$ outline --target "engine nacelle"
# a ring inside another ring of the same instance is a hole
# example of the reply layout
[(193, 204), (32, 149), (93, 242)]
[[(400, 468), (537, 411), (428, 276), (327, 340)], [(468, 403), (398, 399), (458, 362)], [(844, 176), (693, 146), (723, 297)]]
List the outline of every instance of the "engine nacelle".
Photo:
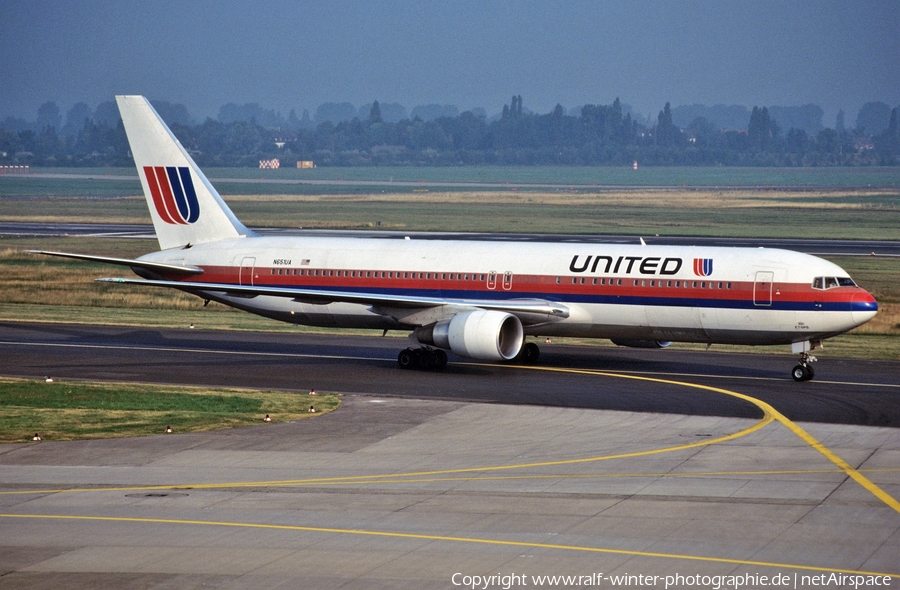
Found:
[(645, 340), (627, 339), (613, 339), (610, 341), (619, 346), (638, 348), (645, 348), (656, 349), (665, 348), (673, 344), (669, 341)]
[(524, 340), (524, 331), (520, 320), (512, 314), (490, 310), (478, 310), (456, 314), (449, 320), (445, 320), (429, 326), (416, 328), (414, 335), (419, 342), (450, 350), (460, 356), (479, 360), (496, 361), (513, 359), (520, 353)]

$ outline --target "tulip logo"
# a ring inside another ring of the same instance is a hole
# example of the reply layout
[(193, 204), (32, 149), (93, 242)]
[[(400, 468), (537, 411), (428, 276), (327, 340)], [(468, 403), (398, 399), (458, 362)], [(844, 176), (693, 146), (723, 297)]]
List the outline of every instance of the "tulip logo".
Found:
[(713, 269), (713, 259), (709, 258), (695, 258), (693, 261), (693, 270), (695, 275), (703, 277), (711, 276)]
[(156, 211), (161, 219), (166, 223), (176, 225), (192, 224), (199, 219), (200, 210), (189, 167), (161, 166), (145, 166), (143, 170), (150, 189)]

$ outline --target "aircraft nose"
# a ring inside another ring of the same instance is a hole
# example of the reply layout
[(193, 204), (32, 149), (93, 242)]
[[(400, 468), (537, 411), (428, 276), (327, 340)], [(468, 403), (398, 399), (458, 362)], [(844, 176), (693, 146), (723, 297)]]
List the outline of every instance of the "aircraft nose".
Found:
[(872, 295), (866, 291), (862, 291), (853, 295), (851, 302), (852, 318), (858, 326), (872, 319), (876, 314), (878, 310), (878, 304)]

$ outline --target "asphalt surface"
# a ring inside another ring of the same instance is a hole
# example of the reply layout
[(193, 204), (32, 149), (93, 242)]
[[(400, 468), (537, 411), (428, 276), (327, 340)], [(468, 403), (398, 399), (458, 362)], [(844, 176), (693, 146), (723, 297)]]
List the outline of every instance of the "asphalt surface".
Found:
[[(0, 589), (296, 588), (371, 589), (561, 587), (734, 588), (788, 587), (893, 587), (900, 575), (900, 436), (898, 406), (900, 363), (821, 359), (816, 382), (795, 383), (786, 375), (793, 359), (780, 356), (543, 346), (543, 363), (535, 370), (454, 360), (443, 374), (399, 370), (393, 360), (404, 339), (1, 323), (0, 375), (200, 384), (343, 392), (340, 410), (308, 419), (225, 431), (86, 441), (0, 444)], [(544, 576), (574, 576), (569, 583)]]
[[(551, 372), (512, 365), (482, 364), (450, 355), (451, 364), (442, 372), (399, 370), (395, 355), (409, 344), (405, 338), (164, 329), (0, 322), (0, 374), (10, 376), (150, 382), (306, 391), (313, 389), (351, 394), (384, 395), (431, 399), (749, 418), (760, 416), (757, 407), (719, 394), (636, 380), (599, 380), (593, 375)], [(787, 349), (784, 355), (754, 355), (714, 352), (566, 346), (542, 343), (539, 367), (613, 372), (731, 388), (767, 402), (793, 420), (900, 427), (900, 362), (821, 358), (815, 366), (816, 376), (812, 382), (796, 383), (788, 375), (796, 361)]]

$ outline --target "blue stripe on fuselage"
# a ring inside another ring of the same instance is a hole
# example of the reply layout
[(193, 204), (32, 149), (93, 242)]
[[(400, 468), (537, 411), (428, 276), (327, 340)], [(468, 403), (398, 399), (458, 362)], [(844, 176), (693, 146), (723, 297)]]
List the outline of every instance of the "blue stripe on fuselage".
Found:
[[(712, 309), (764, 309), (784, 311), (792, 311), (869, 312), (877, 310), (877, 303), (843, 301), (837, 302), (799, 301), (779, 301), (773, 300), (771, 304), (757, 305), (751, 299), (742, 300), (710, 298), (668, 297), (633, 295), (605, 295), (553, 294), (533, 292), (450, 290), (409, 289), (393, 288), (365, 289), (333, 286), (295, 286), (299, 289), (354, 293), (376, 296), (382, 294), (403, 297), (424, 297), (429, 298), (497, 301), (527, 299), (539, 299), (553, 302), (590, 304), (701, 308)], [(256, 285), (284, 289), (286, 285), (273, 284), (269, 285)]]

